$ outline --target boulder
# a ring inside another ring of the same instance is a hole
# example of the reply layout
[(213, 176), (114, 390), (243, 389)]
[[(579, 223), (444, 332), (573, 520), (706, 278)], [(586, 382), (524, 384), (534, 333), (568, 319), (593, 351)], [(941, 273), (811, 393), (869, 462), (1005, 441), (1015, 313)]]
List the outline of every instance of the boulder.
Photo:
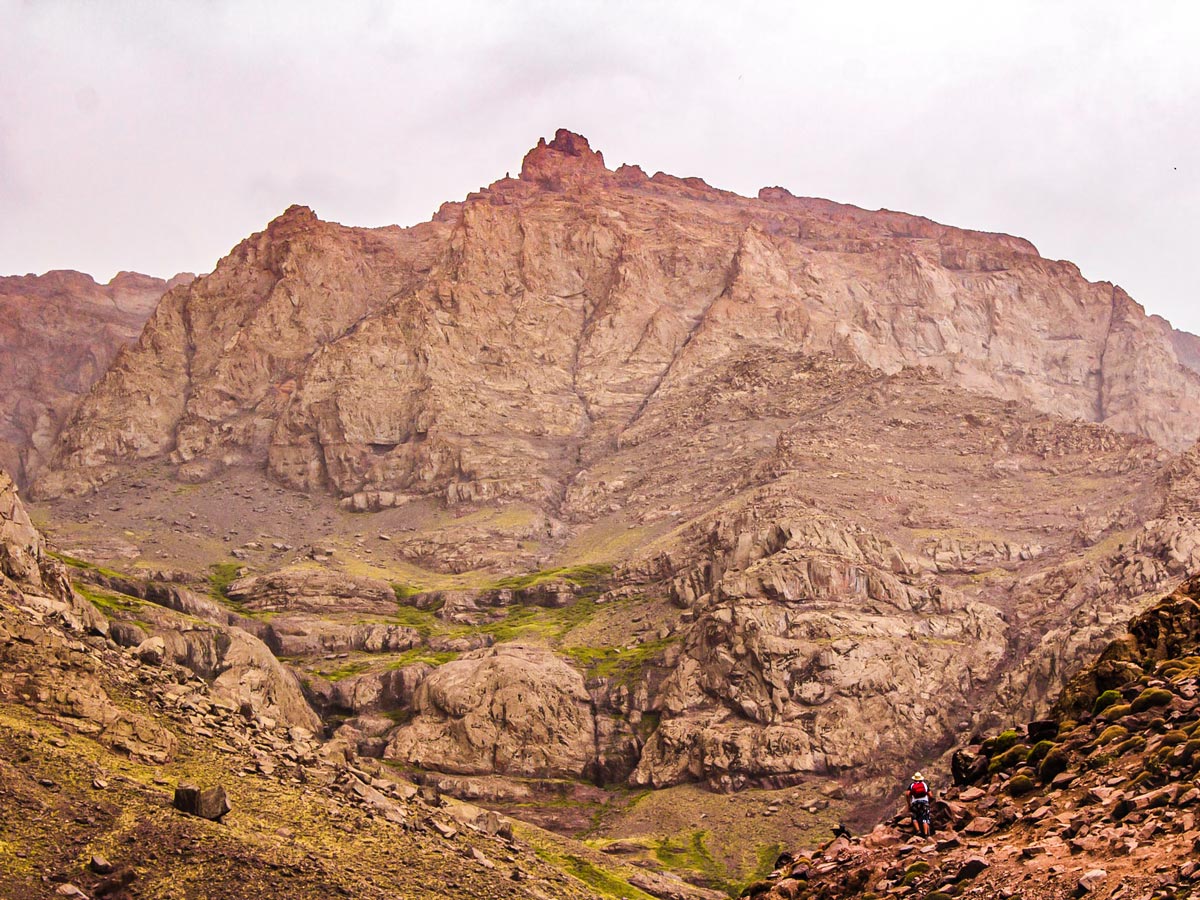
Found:
[(596, 722), (581, 674), (544, 648), (500, 645), (490, 649), (475, 651), (439, 667), (427, 675), (416, 690), (413, 720), (395, 729), (384, 755), (425, 769), (458, 774), (501, 774), (544, 777), (586, 777), (596, 765)]
[(204, 789), (188, 784), (180, 784), (174, 792), (173, 806), (179, 811), (210, 820), (219, 821), (232, 810), (224, 788), (220, 786)]

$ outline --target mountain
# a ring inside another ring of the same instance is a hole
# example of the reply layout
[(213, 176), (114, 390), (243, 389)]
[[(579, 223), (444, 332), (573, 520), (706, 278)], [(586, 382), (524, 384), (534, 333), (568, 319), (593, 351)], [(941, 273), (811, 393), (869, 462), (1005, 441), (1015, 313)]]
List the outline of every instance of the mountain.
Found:
[(263, 465), (283, 485), (348, 494), (378, 490), (472, 498), (530, 498), (556, 511), (589, 468), (618, 448), (659, 396), (693, 382), (715, 363), (753, 351), (823, 352), (891, 373), (920, 364), (962, 387), (1147, 437), (1178, 451), (1200, 436), (1200, 373), (1180, 363), (1171, 331), (1113, 285), (1087, 283), (1071, 263), (1044, 260), (1026, 240), (951, 228), (901, 213), (865, 211), (766, 188), (753, 200), (711, 188), (697, 178), (652, 177), (629, 165), (611, 172), (583, 137), (562, 131), (527, 154), (518, 179), (505, 178), (415, 228), (353, 229), (321, 221), (307, 208), (294, 207), (221, 261), (214, 272), (161, 303), (138, 343), (109, 371), (66, 432), (39, 490), (44, 497), (93, 488), (124, 458), (170, 457), (184, 479), (204, 479), (232, 461)]
[(121, 272), (106, 285), (99, 285), (88, 276), (74, 271), (55, 271), (40, 275), (0, 277), (0, 382), (6, 386), (0, 398), (0, 466), (13, 474), (19, 484), (29, 484), (40, 470), (62, 427), (81, 398), (104, 373), (119, 349), (133, 342), (163, 294), (170, 288), (191, 282), (191, 275), (177, 275), (168, 282), (131, 272)]
[(773, 848), (807, 845), (839, 820), (867, 825), (896, 789), (896, 768), (931, 765), (978, 732), (1045, 716), (1059, 690), (1140, 611), (1200, 569), (1200, 459), (1194, 339), (1147, 315), (1116, 286), (1086, 282), (1071, 263), (1043, 260), (1027, 242), (765, 189), (752, 199), (627, 165), (612, 171), (582, 137), (564, 131), (528, 152), (521, 170), (411, 228), (350, 229), (294, 206), (190, 285), (173, 289), (76, 410), (34, 487), (35, 510), (80, 592), (97, 600), (117, 644), (154, 653), (277, 723), (320, 730), (322, 752), (404, 773), (423, 785), (589, 842), (608, 857), (681, 874), (704, 889), (734, 889), (763, 870)]

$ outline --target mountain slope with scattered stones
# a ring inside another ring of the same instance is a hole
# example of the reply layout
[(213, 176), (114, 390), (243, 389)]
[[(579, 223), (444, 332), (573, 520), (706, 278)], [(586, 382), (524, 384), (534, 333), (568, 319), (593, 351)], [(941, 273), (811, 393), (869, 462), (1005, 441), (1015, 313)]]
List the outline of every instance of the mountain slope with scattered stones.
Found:
[[(150, 640), (124, 649), (121, 621), (101, 614), (115, 601), (76, 593), (27, 516), (9, 477), (0, 470), (0, 853), (0, 896), (17, 900), (56, 896), (125, 900), (135, 897), (223, 898), (284, 892), (291, 898), (384, 897), (597, 898), (619, 884), (621, 897), (709, 900), (720, 896), (650, 872), (642, 872), (550, 835), (419, 787), (375, 761), (351, 762), (310, 728), (275, 717), (272, 702), (234, 693), (190, 658), (174, 660)], [(220, 802), (190, 806), (183, 801), (191, 787), (220, 792)], [(197, 618), (175, 614), (175, 628), (186, 628)], [(237, 627), (222, 632), (236, 642)]]
[[(401, 769), (416, 781), (588, 841), (608, 856), (683, 874), (701, 890), (730, 890), (761, 872), (772, 847), (801, 845), (836, 815), (857, 826), (895, 791), (895, 768), (935, 757), (979, 731), (1045, 716), (1053, 695), (1138, 612), (1200, 570), (1198, 376), (1189, 342), (1111, 285), (1087, 283), (1070, 263), (1043, 260), (1028, 242), (763, 189), (755, 200), (627, 165), (611, 171), (581, 137), (563, 131), (527, 154), (519, 179), (505, 178), (415, 228), (350, 229), (296, 206), (236, 247), (210, 275), (166, 294), (135, 346), (122, 353), (76, 412), (35, 488), (35, 507), (80, 593), (104, 611), (114, 645), (202, 677), (213, 695), (266, 727), (307, 729), (354, 768)], [(678, 809), (694, 811), (694, 828), (681, 830)]]

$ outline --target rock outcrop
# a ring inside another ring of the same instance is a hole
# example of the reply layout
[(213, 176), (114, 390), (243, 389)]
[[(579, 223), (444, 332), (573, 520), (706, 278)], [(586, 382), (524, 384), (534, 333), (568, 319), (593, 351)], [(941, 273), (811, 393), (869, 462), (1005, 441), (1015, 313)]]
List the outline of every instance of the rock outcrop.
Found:
[(192, 281), (192, 275), (178, 275), (168, 281), (123, 271), (105, 285), (96, 284), (89, 276), (73, 271), (53, 271), (41, 276), (0, 277), (0, 384), (5, 385), (0, 397), (0, 468), (7, 470), (19, 485), (26, 486), (36, 477), (75, 406), (107, 369), (119, 349), (133, 343), (161, 296), (173, 287)]
[(413, 721), (395, 730), (385, 755), (434, 770), (462, 774), (494, 774), (546, 777), (585, 777), (594, 769), (596, 756), (596, 728), (591, 703), (581, 675), (553, 653), (535, 648), (505, 646), (464, 655), (429, 674), (415, 692)]
[(1045, 260), (1024, 240), (946, 227), (915, 216), (862, 210), (766, 188), (753, 200), (661, 174), (648, 179), (633, 167), (610, 171), (582, 137), (563, 131), (528, 153), (519, 179), (503, 179), (414, 229), (354, 229), (323, 222), (297, 206), (239, 246), (209, 275), (163, 301), (138, 344), (119, 359), (67, 429), (39, 489), (46, 497), (93, 488), (124, 459), (170, 456), (183, 479), (204, 479), (231, 462), (260, 464), (286, 485), (332, 490), (340, 496), (433, 493), (453, 502), (521, 497), (554, 506), (581, 470), (627, 440), (658, 395), (706, 379), (714, 366), (747, 348), (828, 353), (891, 373), (908, 366), (928, 366), (953, 384), (1141, 435), (1178, 450), (1200, 435), (1200, 374), (1181, 361), (1184, 344), (1117, 287), (1086, 282), (1071, 263)]
[(713, 531), (711, 557), (699, 567), (710, 584), (696, 603), (700, 615), (687, 633), (678, 662), (655, 699), (663, 721), (643, 751), (633, 781), (657, 786), (700, 779), (728, 789), (793, 777), (798, 773), (833, 775), (853, 771), (860, 786), (866, 777), (943, 741), (977, 690), (993, 677), (1006, 650), (1005, 625), (996, 609), (907, 575), (921, 570), (921, 563), (874, 535), (810, 510), (807, 516), (773, 524), (755, 533), (747, 520), (718, 522)]

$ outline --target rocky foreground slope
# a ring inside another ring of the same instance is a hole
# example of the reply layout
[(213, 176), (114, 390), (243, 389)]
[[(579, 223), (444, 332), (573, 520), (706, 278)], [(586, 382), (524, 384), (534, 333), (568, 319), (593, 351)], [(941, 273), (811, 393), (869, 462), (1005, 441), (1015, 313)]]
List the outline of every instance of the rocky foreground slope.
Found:
[(744, 895), (768, 900), (896, 896), (941, 900), (961, 896), (1016, 898), (1117, 897), (1141, 900), (1195, 896), (1200, 889), (1200, 602), (1200, 581), (1193, 580), (1129, 623), (1129, 630), (1072, 681), (1049, 718), (1005, 730), (953, 754), (953, 773), (942, 772), (947, 788), (935, 795), (933, 840), (914, 835), (906, 817), (897, 816), (863, 835), (842, 837), (783, 865), (769, 879), (748, 887)]
[[(620, 897), (710, 900), (716, 895), (672, 879), (624, 866), (577, 845), (524, 826), (474, 807), (442, 798), (369, 760), (360, 768), (303, 724), (290, 723), (260, 679), (244, 680), (241, 689), (171, 662), (159, 639), (123, 650), (119, 624), (110, 624), (97, 606), (72, 591), (63, 566), (48, 555), (5, 473), (0, 472), (0, 896), (17, 900), (58, 896), (119, 900), (137, 897), (226, 899), (252, 896), (392, 898), (589, 898), (609, 896), (615, 885)], [(180, 787), (225, 790), (224, 798), (182, 813)], [(232, 627), (221, 629), (214, 643), (253, 639)], [(195, 620), (175, 613), (175, 627), (186, 633)]]
[(165, 290), (190, 281), (191, 275), (178, 275), (168, 281), (123, 271), (105, 285), (96, 284), (89, 276), (70, 271), (58, 271), (39, 276), (0, 277), (0, 424), (0, 467), (11, 473), (19, 484), (30, 484), (51, 452), (60, 430), (83, 395), (105, 373), (119, 349), (134, 342)]
[[(104, 607), (115, 641), (189, 667), (239, 703), (244, 695), (278, 721), (308, 712), (285, 687), (293, 670), (336, 747), (359, 761), (382, 759), (428, 784), (590, 840), (714, 887), (748, 877), (769, 848), (803, 843), (828, 809), (859, 823), (895, 790), (896, 771), (934, 757), (978, 728), (1037, 717), (1081, 661), (1101, 651), (1127, 618), (1200, 565), (1197, 453), (1172, 456), (1149, 441), (1036, 413), (1021, 403), (966, 394), (925, 370), (886, 375), (836, 360), (777, 355), (740, 361), (698, 402), (694, 394), (665, 395), (657, 428), (615, 455), (623, 474), (606, 477), (596, 526), (556, 537), (545, 514), (467, 503), (444, 509), (415, 502), (374, 513), (352, 513), (318, 497), (269, 492), (253, 470), (232, 469), (208, 484), (180, 489), (144, 467), (118, 477), (92, 496), (50, 506), (57, 541), (73, 556), (92, 555), (125, 534), (122, 554), (102, 568), (73, 561), (78, 588)], [(231, 625), (261, 650), (233, 670), (213, 637)], [(557, 565), (505, 575), (502, 547), (560, 557)], [(684, 863), (667, 847), (675, 806), (684, 836), (705, 849)], [(418, 566), (444, 548), (473, 568), (454, 574)], [(764, 444), (744, 438), (769, 406), (781, 436)], [(651, 459), (679, 474), (673, 482), (656, 479)], [(579, 563), (589, 545), (615, 562)], [(734, 810), (763, 824), (736, 832)], [(627, 787), (653, 789), (630, 807)]]

